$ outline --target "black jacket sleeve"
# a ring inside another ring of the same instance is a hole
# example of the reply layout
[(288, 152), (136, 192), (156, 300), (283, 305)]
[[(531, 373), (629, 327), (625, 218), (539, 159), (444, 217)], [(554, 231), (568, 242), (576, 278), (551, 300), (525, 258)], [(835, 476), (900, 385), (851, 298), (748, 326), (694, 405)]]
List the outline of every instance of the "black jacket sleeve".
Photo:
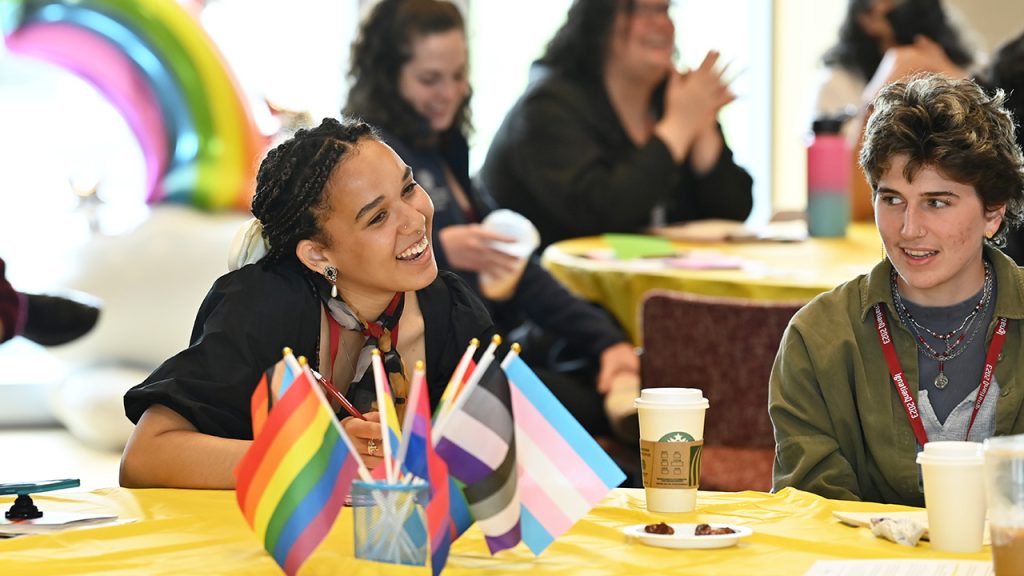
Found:
[(626, 336), (605, 311), (569, 293), (549, 272), (539, 265), (536, 258), (531, 258), (509, 304), (521, 311), (522, 315), (547, 332), (578, 345), (596, 360), (607, 347), (627, 340)]
[(165, 405), (189, 420), (200, 432), (227, 438), (251, 439), (250, 397), (263, 372), (280, 360), (283, 347), (291, 347), (295, 354), (316, 360), (320, 318), (318, 302), (312, 285), (299, 274), (263, 270), (258, 263), (219, 278), (204, 300), (197, 315), (189, 347), (164, 362), (144, 382), (127, 391), (124, 401), (127, 416), (135, 423), (152, 403)]

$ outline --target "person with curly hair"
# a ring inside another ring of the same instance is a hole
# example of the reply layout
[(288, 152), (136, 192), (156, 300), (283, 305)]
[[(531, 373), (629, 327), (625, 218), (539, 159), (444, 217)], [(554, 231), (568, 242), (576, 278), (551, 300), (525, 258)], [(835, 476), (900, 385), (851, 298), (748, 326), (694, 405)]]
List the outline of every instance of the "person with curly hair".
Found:
[(723, 74), (718, 51), (710, 51), (698, 67), (683, 73), (675, 65), (675, 25), (671, 17), (669, 0), (576, 0), (570, 8), (565, 22), (551, 40), (543, 57), (535, 64), (536, 78), (507, 114), (492, 143), (480, 174), (484, 187), (500, 205), (525, 215), (539, 228), (543, 247), (562, 239), (613, 232), (642, 232), (652, 225), (708, 218), (745, 220), (752, 209), (752, 178), (735, 163), (716, 119), (720, 110), (735, 99)]
[(432, 247), (433, 205), (403, 160), (366, 124), (325, 119), (318, 127), (301, 130), (269, 152), (260, 166), (252, 205), (253, 227), (248, 231), (256, 246), (237, 268), (216, 281), (199, 309), (189, 347), (163, 363), (142, 383), (125, 393), (125, 413), (136, 425), (121, 460), (121, 485), (133, 487), (233, 488), (233, 471), (252, 440), (250, 398), (263, 372), (281, 359), (282, 348), (289, 347), (328, 379), (365, 415), (365, 420), (346, 416), (341, 423), (370, 468), (381, 462), (376, 447), (382, 434), (378, 413), (372, 411), (373, 375), (367, 368), (372, 347), (381, 349), (399, 405), (408, 393), (406, 363), (425, 359), (431, 405), (435, 405), (471, 338), (487, 341), (496, 332), (487, 311), (459, 277), (438, 271)]
[(1018, 226), (1024, 216), (1024, 158), (1016, 143), (1013, 119), (1003, 106), (1003, 93), (989, 95), (973, 81), (923, 74), (885, 87), (873, 102), (859, 162), (872, 188), (876, 223), (886, 256), (874, 269), (814, 299), (794, 316), (783, 337), (770, 380), (769, 405), (776, 441), (774, 488), (794, 487), (830, 498), (924, 506), (916, 455), (926, 442), (939, 440), (980, 441), (991, 436), (1024, 433), (1024, 395), (1016, 379), (1024, 359), (1024, 271), (998, 249), (1007, 231)]
[[(517, 270), (520, 259), (494, 246), (512, 240), (479, 224), (495, 207), (469, 177), (467, 133), (470, 129), (469, 110), (468, 54), (464, 20), (453, 3), (434, 0), (383, 0), (366, 16), (352, 51), (350, 76), (353, 81), (344, 113), (362, 118), (379, 128), (385, 141), (405, 159), (435, 204), (434, 237), (438, 267), (458, 273), (484, 301), (500, 329), (522, 341), (524, 359), (592, 435), (610, 435), (611, 429), (602, 400), (616, 382), (639, 382), (639, 360), (626, 336), (607, 313), (572, 295), (531, 257)], [(509, 287), (500, 294), (484, 288), (486, 275)]]

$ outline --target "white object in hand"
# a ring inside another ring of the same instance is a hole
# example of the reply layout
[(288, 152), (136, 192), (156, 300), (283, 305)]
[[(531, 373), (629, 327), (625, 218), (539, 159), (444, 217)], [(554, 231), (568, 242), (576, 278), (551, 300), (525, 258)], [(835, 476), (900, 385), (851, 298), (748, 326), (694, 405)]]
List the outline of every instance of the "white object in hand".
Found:
[(513, 295), (530, 256), (540, 243), (539, 232), (528, 219), (517, 213), (506, 209), (500, 209), (492, 212), (482, 221), (481, 226), (490, 231), (515, 239), (513, 242), (491, 241), (491, 248), (518, 258), (518, 264), (513, 272), (498, 275), (482, 272), (479, 279), (481, 291), (488, 299), (501, 301), (509, 299)]

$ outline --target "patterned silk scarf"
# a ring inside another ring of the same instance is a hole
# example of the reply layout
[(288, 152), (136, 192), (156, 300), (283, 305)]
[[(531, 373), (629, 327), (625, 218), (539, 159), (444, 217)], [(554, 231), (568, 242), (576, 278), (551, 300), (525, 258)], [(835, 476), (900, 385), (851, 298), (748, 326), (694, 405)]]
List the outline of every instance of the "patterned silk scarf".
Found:
[[(405, 292), (398, 292), (393, 298), (381, 315), (372, 323), (362, 319), (357, 312), (339, 298), (329, 298), (326, 303), (329, 321), (333, 321), (342, 328), (362, 333), (367, 339), (359, 353), (352, 383), (345, 395), (361, 413), (377, 409), (373, 370), (369, 369), (371, 362), (371, 351), (375, 348), (380, 349), (385, 369), (388, 375), (400, 421), (401, 421), (409, 388), (406, 369), (397, 349), (399, 321), (404, 308)], [(332, 364), (336, 357), (340, 335), (336, 335), (332, 325), (331, 336), (331, 346)]]

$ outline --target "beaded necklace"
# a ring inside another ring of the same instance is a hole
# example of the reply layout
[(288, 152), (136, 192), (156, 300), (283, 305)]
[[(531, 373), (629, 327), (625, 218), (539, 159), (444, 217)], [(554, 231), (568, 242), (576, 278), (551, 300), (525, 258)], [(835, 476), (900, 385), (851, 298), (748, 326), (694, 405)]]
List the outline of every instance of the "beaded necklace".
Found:
[[(896, 269), (892, 269), (890, 277), (891, 289), (896, 309), (900, 319), (913, 333), (918, 347), (925, 355), (939, 363), (938, 374), (933, 383), (937, 389), (942, 390), (950, 383), (944, 372), (945, 363), (961, 355), (970, 345), (981, 330), (982, 322), (975, 322), (981, 313), (986, 310), (991, 302), (993, 275), (990, 264), (984, 260), (985, 273), (981, 298), (966, 316), (958, 328), (941, 334), (922, 325), (915, 319), (904, 303), (898, 287)], [(924, 336), (925, 332), (945, 345), (945, 350), (940, 352), (928, 343)]]

